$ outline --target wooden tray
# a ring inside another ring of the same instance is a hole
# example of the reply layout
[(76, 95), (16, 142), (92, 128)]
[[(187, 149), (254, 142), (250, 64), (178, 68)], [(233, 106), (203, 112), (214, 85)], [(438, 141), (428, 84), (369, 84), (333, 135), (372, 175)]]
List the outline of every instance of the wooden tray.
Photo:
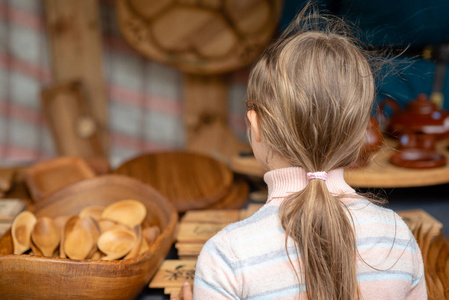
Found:
[(223, 199), (224, 196), (228, 194), (233, 180), (233, 174), (224, 164), (209, 157), (195, 153), (183, 152), (164, 152), (139, 156), (123, 164), (116, 169), (113, 173), (126, 175), (137, 179), (152, 186), (171, 201), (179, 212), (181, 212), (191, 209), (198, 209), (207, 207)]
[[(345, 171), (345, 178), (348, 184), (355, 187), (389, 188), (400, 187), (414, 187), (449, 183), (449, 164), (442, 167), (427, 169), (413, 169), (401, 168), (393, 165), (388, 161), (390, 157), (394, 152), (398, 141), (390, 139), (385, 139), (386, 143), (373, 157), (368, 164), (363, 168), (349, 169)], [(260, 177), (265, 173), (258, 162), (251, 156), (236, 156), (231, 160), (230, 168), (235, 172)], [(449, 139), (437, 141), (437, 151), (445, 156), (449, 162), (449, 152), (446, 148), (449, 144)]]
[(62, 188), (82, 180), (88, 179), (94, 177), (95, 175), (91, 168), (86, 163), (84, 160), (78, 157), (62, 157), (39, 163), (29, 168), (25, 171), (25, 180), (31, 195), (33, 201), (36, 202), (56, 191)]

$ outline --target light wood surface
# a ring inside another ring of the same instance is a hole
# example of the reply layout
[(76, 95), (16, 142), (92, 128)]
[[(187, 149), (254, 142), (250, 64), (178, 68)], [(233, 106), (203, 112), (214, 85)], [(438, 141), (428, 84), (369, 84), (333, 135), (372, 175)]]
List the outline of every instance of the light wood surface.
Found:
[[(429, 169), (413, 169), (397, 167), (388, 162), (390, 156), (396, 151), (397, 140), (386, 139), (386, 143), (373, 157), (370, 161), (367, 166), (361, 168), (349, 169), (345, 171), (345, 179), (351, 186), (358, 187), (377, 187), (384, 188), (407, 187), (413, 187), (433, 185), (449, 183), (449, 164), (442, 167)], [(259, 163), (255, 160), (253, 156), (243, 157), (235, 156), (231, 161), (230, 168), (235, 172), (259, 177), (263, 176), (264, 172)], [(437, 142), (437, 150), (445, 156), (449, 162), (449, 152), (446, 148), (449, 144), (449, 140), (445, 139)]]
[(107, 121), (108, 111), (105, 85), (103, 73), (101, 31), (99, 16), (99, 6), (97, 0), (45, 0), (45, 11), (50, 43), (52, 72), (52, 77), (55, 83), (59, 83), (74, 80), (78, 80), (82, 82), (86, 85), (86, 95), (89, 100), (88, 104), (92, 112), (94, 120), (99, 123), (98, 129), (105, 150), (108, 149), (107, 132)]
[(76, 155), (87, 158), (103, 158), (107, 155), (102, 143), (99, 123), (96, 122), (91, 109), (84, 89), (84, 85), (78, 81), (70, 81), (48, 87), (42, 90), (41, 99), (44, 115), (49, 126), (59, 155)]
[(146, 0), (118, 0), (116, 4), (119, 27), (125, 39), (135, 49), (149, 58), (164, 63), (171, 65), (184, 71), (197, 74), (212, 74), (223, 73), (240, 68), (252, 62), (263, 50), (276, 29), (283, 2), (279, 0), (237, 0), (191, 1)]
[(34, 211), (35, 217), (56, 217), (62, 215), (78, 214), (85, 207), (91, 205), (100, 205), (107, 206), (115, 202), (125, 199), (134, 199), (144, 203), (148, 213), (145, 220), (149, 225), (157, 225), (163, 230), (153, 245), (146, 251), (133, 258), (117, 261), (85, 260), (77, 261), (69, 259), (59, 258), (39, 257), (31, 255), (12, 255), (12, 244), (10, 230), (0, 238), (0, 273), (5, 275), (0, 282), (0, 295), (5, 299), (135, 299), (159, 268), (173, 243), (178, 217), (176, 210), (166, 199), (149, 186), (128, 177), (116, 175), (107, 175), (76, 183), (53, 194), (37, 205)]
[(229, 193), (233, 179), (233, 174), (224, 164), (207, 156), (188, 152), (163, 152), (157, 153), (142, 155), (124, 163), (113, 172), (135, 178), (152, 186), (171, 201), (175, 206), (179, 212), (182, 212), (191, 209), (205, 208), (221, 200)]

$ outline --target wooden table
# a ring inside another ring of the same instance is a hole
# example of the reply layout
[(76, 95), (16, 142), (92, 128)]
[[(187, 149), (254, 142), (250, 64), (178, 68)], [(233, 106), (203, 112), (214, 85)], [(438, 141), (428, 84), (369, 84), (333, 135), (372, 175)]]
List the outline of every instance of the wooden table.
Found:
[[(366, 167), (354, 169), (349, 169), (345, 171), (345, 180), (353, 187), (387, 188), (404, 187), (413, 187), (433, 185), (449, 183), (449, 163), (443, 167), (428, 169), (412, 169), (396, 167), (388, 162), (389, 158), (393, 153), (397, 144), (397, 140), (386, 139), (385, 144), (373, 157)], [(235, 156), (231, 161), (231, 169), (236, 172), (254, 176), (262, 177), (264, 172), (259, 164), (252, 156), (248, 157)], [(437, 146), (438, 152), (444, 154), (449, 162), (449, 152), (446, 148), (449, 144), (449, 139), (438, 141)]]

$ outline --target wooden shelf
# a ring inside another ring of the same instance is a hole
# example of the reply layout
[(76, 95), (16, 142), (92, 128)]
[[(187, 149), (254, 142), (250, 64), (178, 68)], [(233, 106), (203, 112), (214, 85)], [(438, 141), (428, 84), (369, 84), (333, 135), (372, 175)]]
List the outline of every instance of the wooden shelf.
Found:
[[(354, 169), (349, 169), (345, 171), (345, 180), (353, 187), (388, 188), (403, 187), (413, 187), (433, 185), (449, 183), (449, 163), (443, 167), (428, 169), (412, 169), (396, 167), (388, 162), (389, 158), (395, 150), (398, 141), (386, 139), (386, 143), (373, 157), (366, 167)], [(235, 156), (231, 161), (230, 167), (234, 172), (241, 173), (253, 176), (262, 177), (264, 172), (254, 157), (243, 157)], [(449, 139), (438, 141), (437, 148), (438, 152), (444, 154), (449, 162), (449, 152), (446, 148), (449, 144)]]

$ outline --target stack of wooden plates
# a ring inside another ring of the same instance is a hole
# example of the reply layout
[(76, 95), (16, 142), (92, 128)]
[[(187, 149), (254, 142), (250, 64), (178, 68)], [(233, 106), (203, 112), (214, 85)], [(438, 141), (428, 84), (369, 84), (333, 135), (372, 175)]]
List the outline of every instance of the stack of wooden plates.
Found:
[(187, 211), (181, 220), (175, 246), (178, 251), (179, 258), (187, 260), (195, 259), (196, 260), (205, 242), (229, 224), (247, 218), (256, 212), (263, 204), (250, 204), (247, 209), (243, 209), (239, 210), (235, 209), (225, 210), (208, 210), (194, 211), (196, 210)]
[(115, 173), (132, 177), (152, 186), (172, 202), (179, 212), (193, 209), (216, 208), (242, 208), (246, 202), (249, 188), (246, 182), (235, 180), (232, 172), (222, 163), (208, 156), (195, 153), (185, 152), (164, 152), (143, 155), (126, 162), (116, 169)]

